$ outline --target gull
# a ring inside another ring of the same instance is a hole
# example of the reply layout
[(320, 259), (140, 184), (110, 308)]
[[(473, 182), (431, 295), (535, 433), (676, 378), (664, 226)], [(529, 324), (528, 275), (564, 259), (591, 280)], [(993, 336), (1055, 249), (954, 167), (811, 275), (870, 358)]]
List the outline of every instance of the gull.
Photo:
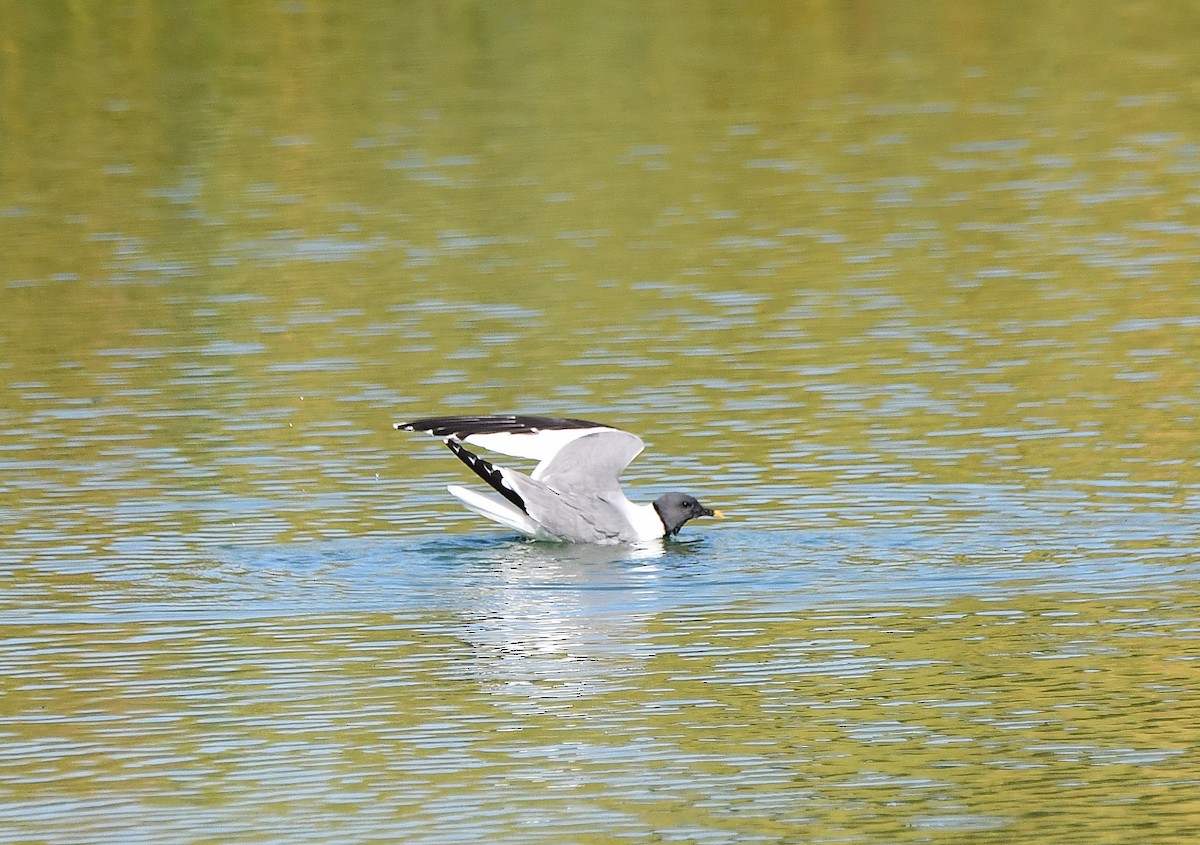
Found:
[[(638, 543), (675, 536), (691, 518), (706, 516), (724, 518), (722, 513), (703, 506), (693, 495), (671, 492), (646, 505), (630, 502), (619, 485), (619, 475), (645, 447), (639, 436), (604, 424), (579, 419), (520, 415), (466, 415), (423, 418), (393, 425), (398, 430), (427, 433), (438, 438), (496, 492), (482, 493), (454, 484), (447, 489), (470, 510), (533, 539), (592, 544)], [(506, 455), (539, 461), (530, 475), (493, 464), (468, 450), (466, 444)]]

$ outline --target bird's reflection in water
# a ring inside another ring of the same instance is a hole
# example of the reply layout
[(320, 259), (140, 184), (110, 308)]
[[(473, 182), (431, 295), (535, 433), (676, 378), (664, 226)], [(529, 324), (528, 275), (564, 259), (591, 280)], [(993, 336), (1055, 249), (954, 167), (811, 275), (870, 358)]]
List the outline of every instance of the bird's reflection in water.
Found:
[(662, 543), (633, 546), (598, 546), (518, 542), (496, 546), (478, 560), (487, 563), (496, 576), (477, 585), (476, 606), (465, 610), (473, 615), (462, 631), (479, 657), (468, 668), (492, 692), (539, 707), (551, 700), (577, 699), (616, 688), (622, 676), (637, 669), (644, 656), (644, 624), (656, 606), (666, 549)]

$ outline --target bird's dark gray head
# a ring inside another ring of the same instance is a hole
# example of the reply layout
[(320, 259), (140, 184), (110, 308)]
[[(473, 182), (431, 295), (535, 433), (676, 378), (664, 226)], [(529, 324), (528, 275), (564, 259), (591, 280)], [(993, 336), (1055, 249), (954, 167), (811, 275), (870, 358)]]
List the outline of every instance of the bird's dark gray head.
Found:
[(654, 507), (665, 527), (665, 536), (675, 536), (686, 522), (694, 517), (707, 516), (723, 517), (723, 513), (705, 507), (693, 496), (681, 493), (668, 493), (658, 498), (654, 503)]

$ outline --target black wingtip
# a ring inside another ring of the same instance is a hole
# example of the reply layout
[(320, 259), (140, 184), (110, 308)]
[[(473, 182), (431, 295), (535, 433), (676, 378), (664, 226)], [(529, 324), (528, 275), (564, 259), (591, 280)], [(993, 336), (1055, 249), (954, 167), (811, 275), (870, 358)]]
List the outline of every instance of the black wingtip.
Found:
[(468, 467), (505, 498), (524, 512), (528, 513), (526, 504), (517, 492), (507, 483), (499, 469), (489, 462), (479, 457), (462, 446), (451, 438), (446, 438), (444, 442), (451, 451)]
[(528, 415), (471, 415), (419, 418), (396, 426), (405, 430), (424, 432), (440, 438), (451, 437), (462, 440), (473, 435), (504, 433), (511, 434), (535, 434), (542, 430), (551, 430), (585, 428), (612, 428), (605, 424), (581, 419)]

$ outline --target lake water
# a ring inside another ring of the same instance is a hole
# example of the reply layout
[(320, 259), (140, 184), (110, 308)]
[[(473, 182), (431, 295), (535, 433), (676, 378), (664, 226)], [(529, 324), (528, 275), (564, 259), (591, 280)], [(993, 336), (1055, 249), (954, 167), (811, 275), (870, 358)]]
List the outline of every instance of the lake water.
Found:
[[(246, 4), (213, 2), (15, 4), (0, 14), (0, 841), (59, 843), (1192, 842), (1200, 829), (1200, 10), (1192, 3)], [(391, 431), (391, 422), (429, 413), (542, 412), (598, 419), (642, 434), (649, 447), (624, 476), (634, 500), (685, 489), (730, 517), (694, 522), (662, 549), (584, 548), (524, 542), (459, 509), (444, 487), (470, 478), (437, 441)]]

